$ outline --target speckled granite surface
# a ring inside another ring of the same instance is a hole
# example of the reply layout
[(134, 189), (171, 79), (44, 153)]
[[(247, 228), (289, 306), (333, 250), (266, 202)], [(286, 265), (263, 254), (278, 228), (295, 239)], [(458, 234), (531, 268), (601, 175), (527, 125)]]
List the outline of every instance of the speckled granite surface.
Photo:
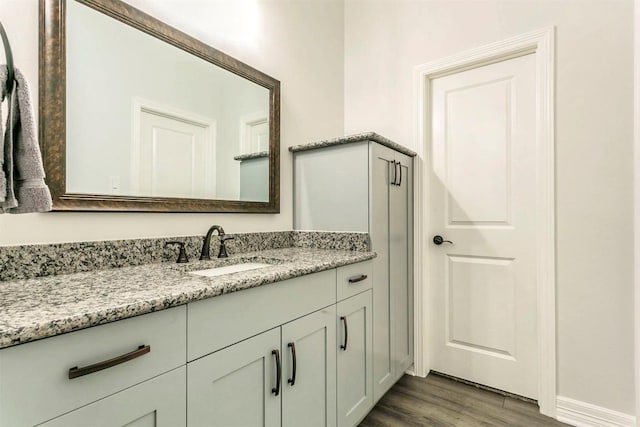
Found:
[(259, 151), (261, 152), (257, 152), (240, 155), (234, 157), (234, 160), (240, 161), (251, 160), (251, 159), (264, 158), (269, 156), (269, 152), (267, 151)]
[(396, 143), (380, 135), (373, 132), (367, 132), (369, 133), (364, 133), (352, 135), (326, 140), (319, 141), (306, 144), (298, 145), (289, 147), (289, 152), (294, 152), (305, 151), (325, 147), (326, 147), (363, 141), (374, 141), (393, 149), (408, 156), (415, 157), (417, 154), (411, 150)]
[[(165, 243), (172, 240), (185, 242), (188, 259), (195, 262), (199, 257), (204, 236), (163, 237), (162, 238), (88, 242), (0, 247), (0, 288), (3, 281), (33, 278), (139, 265), (177, 260), (178, 250), (174, 247), (165, 247)], [(298, 246), (308, 248), (355, 250), (368, 251), (368, 235), (360, 233), (333, 233), (315, 232), (278, 231), (268, 232), (226, 234), (235, 238), (226, 242), (228, 254), (233, 254)], [(214, 235), (211, 242), (210, 252), (214, 257), (219, 251), (219, 237)]]
[(293, 231), (293, 246), (304, 248), (330, 249), (337, 250), (364, 251), (370, 250), (369, 233), (355, 233), (333, 232), (301, 231)]
[[(225, 260), (199, 261), (183, 264), (171, 262), (39, 278), (4, 282), (0, 288), (0, 348), (7, 347), (126, 318), (172, 307), (207, 298), (267, 284), (374, 258), (375, 254), (370, 252), (344, 251), (298, 248), (285, 248), (246, 253), (232, 256)], [(274, 265), (264, 268), (214, 277), (205, 277), (189, 274), (188, 271), (200, 270), (240, 262), (265, 262)]]

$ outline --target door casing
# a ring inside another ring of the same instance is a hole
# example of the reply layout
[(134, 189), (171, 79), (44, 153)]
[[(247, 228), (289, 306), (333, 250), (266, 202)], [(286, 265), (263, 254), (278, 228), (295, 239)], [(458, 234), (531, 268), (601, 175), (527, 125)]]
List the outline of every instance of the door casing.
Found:
[(415, 324), (414, 345), (414, 372), (420, 376), (426, 376), (430, 369), (428, 350), (431, 325), (425, 323), (429, 307), (431, 285), (426, 279), (430, 260), (426, 258), (432, 230), (426, 229), (428, 208), (431, 202), (428, 181), (431, 171), (428, 153), (431, 149), (430, 96), (431, 80), (465, 70), (479, 67), (528, 54), (536, 54), (536, 134), (536, 222), (537, 230), (536, 245), (537, 267), (538, 347), (539, 372), (538, 387), (538, 403), (542, 414), (556, 418), (556, 339), (555, 252), (555, 112), (555, 27), (547, 27), (414, 67), (415, 139), (419, 160), (414, 163), (415, 199), (414, 206), (415, 230), (414, 251), (417, 262), (414, 263), (415, 290), (414, 301)]

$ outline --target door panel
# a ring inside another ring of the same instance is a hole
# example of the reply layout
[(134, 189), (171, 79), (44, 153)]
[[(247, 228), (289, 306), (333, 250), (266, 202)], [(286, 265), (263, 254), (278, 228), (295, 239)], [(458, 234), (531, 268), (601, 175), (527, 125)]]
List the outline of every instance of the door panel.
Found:
[(467, 350), (513, 357), (515, 353), (515, 314), (513, 302), (515, 297), (515, 283), (512, 259), (453, 256), (448, 256), (448, 261), (446, 274), (448, 288), (447, 325), (448, 335), (447, 339), (450, 345), (456, 345)]
[[(353, 426), (363, 418), (373, 406), (372, 367), (371, 361), (372, 343), (371, 291), (366, 291), (362, 293), (344, 300), (337, 304), (338, 327), (337, 342), (337, 394), (338, 426)], [(344, 347), (346, 341), (346, 350)]]
[(392, 163), (394, 152), (388, 148), (372, 143), (372, 163), (371, 220), (371, 238), (372, 250), (376, 252), (377, 256), (373, 261), (373, 324), (374, 338), (373, 347), (374, 397), (375, 401), (379, 400), (390, 388), (394, 384), (391, 333), (391, 316), (390, 309), (391, 295), (389, 262), (390, 258), (389, 237), (390, 193), (393, 171)]
[[(335, 347), (336, 323), (336, 306), (331, 306), (282, 326), (283, 370), (282, 425), (294, 427), (303, 426), (336, 426), (336, 351)], [(293, 348), (289, 346), (292, 342), (295, 346), (296, 358), (296, 373), (294, 385), (289, 382), (293, 379)]]
[[(512, 78), (501, 81), (482, 83), (449, 91), (445, 96), (446, 110), (446, 129), (447, 133), (445, 163), (443, 173), (447, 174), (448, 193), (445, 209), (449, 225), (498, 224), (508, 224), (510, 207), (510, 174), (511, 164), (509, 156), (511, 139), (510, 140)], [(469, 180), (473, 180), (473, 185), (469, 185)]]
[(186, 409), (185, 404), (186, 382), (186, 368), (182, 367), (112, 395), (40, 425), (48, 427), (84, 427), (88, 426), (97, 427), (112, 427), (116, 426), (131, 427), (177, 427), (186, 425)]
[(399, 184), (390, 187), (389, 220), (390, 237), (389, 242), (389, 256), (391, 308), (391, 326), (393, 333), (392, 352), (394, 380), (399, 379), (412, 361), (412, 325), (413, 319), (411, 307), (413, 289), (409, 280), (410, 259), (409, 252), (409, 226), (412, 213), (409, 208), (409, 184), (412, 178), (408, 166), (410, 159), (396, 155), (396, 162), (400, 161), (401, 179), (396, 180)]
[(432, 85), (432, 132), (429, 223), (432, 235), (440, 235), (454, 244), (430, 245), (432, 296), (431, 322), (434, 326), (431, 369), (532, 398), (537, 398), (537, 371), (535, 213), (536, 206), (535, 165), (536, 122), (535, 109), (535, 55), (521, 57), (461, 72), (433, 80)]
[(276, 328), (187, 364), (188, 391), (187, 404), (187, 418), (189, 426), (281, 426), (281, 395), (276, 396), (272, 391), (276, 384), (276, 368), (273, 350), (280, 350), (280, 328)]
[(215, 197), (215, 143), (211, 130), (203, 125), (191, 123), (178, 117), (172, 117), (142, 110), (140, 117), (140, 140), (139, 153), (134, 153), (134, 159), (140, 159), (132, 165), (133, 184), (138, 186), (135, 193), (147, 196), (210, 198)]

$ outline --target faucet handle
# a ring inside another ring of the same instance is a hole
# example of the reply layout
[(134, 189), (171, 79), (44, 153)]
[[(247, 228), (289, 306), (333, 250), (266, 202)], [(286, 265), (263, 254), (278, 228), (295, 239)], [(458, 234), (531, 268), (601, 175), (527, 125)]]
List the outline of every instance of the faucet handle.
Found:
[(169, 246), (170, 245), (178, 245), (179, 247), (179, 253), (178, 258), (176, 262), (179, 263), (188, 263), (188, 259), (186, 254), (184, 242), (176, 241), (169, 241), (165, 243), (165, 247)]
[(220, 246), (218, 256), (218, 258), (227, 258), (228, 256), (225, 243), (228, 240), (232, 240), (236, 238), (232, 236), (225, 236), (220, 238)]

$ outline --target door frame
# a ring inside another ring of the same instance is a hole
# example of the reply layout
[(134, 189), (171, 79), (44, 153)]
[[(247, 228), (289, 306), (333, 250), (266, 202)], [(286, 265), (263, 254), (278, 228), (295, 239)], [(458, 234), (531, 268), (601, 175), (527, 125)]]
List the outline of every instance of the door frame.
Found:
[(640, 427), (640, 1), (636, 0), (634, 3), (634, 168), (634, 180), (633, 184), (634, 198), (634, 294), (635, 358), (635, 393), (636, 425)]
[(428, 282), (429, 260), (426, 256), (431, 232), (426, 225), (430, 199), (428, 178), (431, 172), (430, 162), (426, 161), (431, 148), (430, 97), (430, 81), (436, 78), (529, 54), (536, 54), (536, 130), (536, 221), (537, 229), (536, 248), (537, 264), (538, 360), (539, 366), (538, 389), (538, 401), (541, 414), (556, 418), (556, 341), (555, 206), (555, 28), (551, 26), (486, 45), (418, 66), (414, 68), (414, 129), (419, 161), (415, 163), (414, 184), (416, 189), (414, 209), (416, 238), (414, 244), (415, 258), (425, 262), (416, 262), (414, 267), (415, 287), (415, 301), (414, 368), (417, 375), (426, 376), (430, 369), (430, 325), (424, 322), (428, 317), (432, 283)]

